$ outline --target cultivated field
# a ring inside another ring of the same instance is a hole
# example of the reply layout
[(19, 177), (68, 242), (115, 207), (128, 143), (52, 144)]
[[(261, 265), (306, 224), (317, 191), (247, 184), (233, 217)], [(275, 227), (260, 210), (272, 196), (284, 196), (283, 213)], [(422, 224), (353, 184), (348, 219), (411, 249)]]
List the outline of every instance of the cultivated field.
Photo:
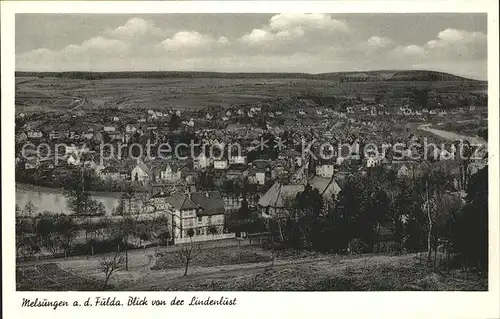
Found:
[(94, 279), (86, 278), (76, 275), (73, 273), (60, 269), (56, 263), (50, 263), (48, 264), (43, 264), (20, 267), (16, 267), (16, 287), (18, 291), (91, 291), (100, 289), (100, 283)]
[(281, 99), (288, 105), (294, 101), (288, 100), (296, 96), (310, 98), (314, 105), (326, 104), (331, 96), (352, 96), (371, 97), (378, 95), (393, 97), (407, 96), (410, 88), (427, 88), (434, 92), (445, 92), (449, 95), (480, 91), (486, 88), (486, 82), (471, 81), (460, 78), (453, 78), (436, 81), (420, 81), (396, 76), (394, 72), (386, 76), (394, 76), (390, 81), (383, 76), (376, 78), (369, 78), (364, 83), (361, 78), (354, 82), (344, 82), (337, 77), (322, 79), (321, 77), (313, 78), (309, 75), (299, 78), (281, 77), (277, 75), (264, 75), (260, 78), (244, 76), (231, 78), (211, 77), (202, 77), (146, 78), (111, 78), (92, 80), (57, 77), (17, 77), (16, 82), (16, 112), (31, 112), (36, 107), (52, 110), (65, 110), (76, 105), (83, 109), (89, 110), (107, 107), (155, 109), (188, 109), (195, 110), (210, 107), (226, 108), (241, 105), (273, 103)]
[(22, 77), (20, 78), (16, 78), (16, 91), (15, 95), (16, 115), (23, 113), (50, 112), (63, 112), (83, 104), (83, 98), (76, 95), (76, 92), (66, 89), (60, 89), (55, 80), (49, 79), (33, 77)]

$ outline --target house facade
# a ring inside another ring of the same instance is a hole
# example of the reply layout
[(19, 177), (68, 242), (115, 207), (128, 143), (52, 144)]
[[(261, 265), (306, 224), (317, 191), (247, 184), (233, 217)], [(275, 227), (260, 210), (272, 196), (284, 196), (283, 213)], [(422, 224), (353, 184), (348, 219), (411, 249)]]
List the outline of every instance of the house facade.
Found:
[(201, 153), (199, 156), (194, 159), (194, 163), (193, 164), (195, 169), (204, 169), (210, 166), (210, 159), (204, 154), (206, 153)]
[(151, 173), (150, 174), (150, 169), (144, 163), (139, 161), (132, 170), (131, 173), (131, 177), (133, 181), (136, 181), (144, 183), (149, 181)]
[(166, 181), (170, 182), (177, 181), (181, 180), (182, 176), (182, 172), (181, 171), (178, 167), (176, 168), (169, 164), (167, 164), (160, 172), (160, 180), (162, 181)]
[(41, 138), (43, 137), (43, 133), (39, 131), (29, 131), (28, 134), (28, 138)]
[(223, 170), (228, 168), (228, 161), (224, 159), (220, 159), (222, 160), (214, 160), (213, 165), (214, 163), (214, 169), (216, 169)]
[(113, 166), (109, 166), (101, 170), (100, 175), (101, 179), (108, 180), (116, 181), (121, 180), (123, 179), (118, 168), (117, 168)]
[(246, 164), (247, 162), (247, 156), (239, 155), (237, 156), (230, 156), (229, 159), (229, 164)]
[(172, 226), (174, 238), (184, 238), (192, 236), (203, 236), (215, 233), (220, 234), (223, 232), (224, 222), (224, 215), (225, 209), (223, 199), (219, 192), (213, 191), (209, 192), (176, 193), (164, 198), (164, 206), (171, 216), (172, 222)]
[(316, 175), (327, 178), (329, 178), (333, 177), (334, 173), (334, 164), (332, 163), (322, 163), (324, 164), (317, 165), (316, 168)]

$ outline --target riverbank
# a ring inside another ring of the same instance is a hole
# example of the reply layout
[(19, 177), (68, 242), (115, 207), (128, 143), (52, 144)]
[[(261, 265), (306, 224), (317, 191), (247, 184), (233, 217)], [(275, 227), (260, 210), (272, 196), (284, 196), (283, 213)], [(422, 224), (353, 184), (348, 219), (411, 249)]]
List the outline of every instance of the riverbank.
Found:
[[(68, 199), (65, 195), (63, 189), (46, 187), (20, 183), (16, 183), (16, 204), (22, 210), (29, 202), (34, 206), (32, 215), (38, 215), (39, 213), (50, 212), (55, 214), (64, 213), (70, 213), (71, 211), (68, 204)], [(90, 193), (93, 199), (103, 204), (107, 215), (111, 215), (120, 202), (121, 193), (115, 192), (91, 192)]]
[[(42, 194), (54, 194), (54, 193), (64, 195), (64, 188), (54, 188), (43, 186), (29, 184), (16, 182), (15, 185), (16, 191), (23, 191), (34, 192)], [(123, 193), (119, 192), (109, 192), (93, 191), (89, 191), (91, 196), (95, 196), (115, 198), (119, 199)]]

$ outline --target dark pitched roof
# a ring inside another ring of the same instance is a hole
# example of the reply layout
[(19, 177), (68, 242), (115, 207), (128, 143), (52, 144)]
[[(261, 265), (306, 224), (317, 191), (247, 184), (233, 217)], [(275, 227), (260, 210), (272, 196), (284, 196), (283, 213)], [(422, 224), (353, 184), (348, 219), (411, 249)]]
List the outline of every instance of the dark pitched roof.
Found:
[(257, 159), (252, 162), (252, 166), (260, 170), (264, 170), (272, 167), (273, 166), (273, 162), (269, 160), (261, 159)]
[(271, 186), (271, 188), (259, 199), (258, 204), (263, 207), (267, 207), (280, 208), (285, 207), (287, 198), (293, 198), (300, 192), (304, 190), (304, 184), (283, 185), (278, 181)]
[(309, 180), (308, 183), (312, 188), (318, 189), (321, 195), (327, 195), (329, 196), (333, 194), (336, 195), (341, 191), (341, 189), (334, 177), (330, 178), (326, 178), (318, 176), (315, 176)]
[(230, 164), (228, 168), (229, 171), (233, 170), (236, 171), (245, 171), (248, 167), (248, 165), (246, 164)]
[(137, 166), (144, 172), (148, 175), (151, 175), (151, 172), (149, 168), (145, 163), (141, 162), (137, 163)]
[(161, 191), (157, 193), (150, 197), (153, 199), (154, 198), (165, 198), (169, 197), (169, 193), (164, 191)]
[(165, 201), (174, 207), (175, 209), (180, 210), (196, 209), (200, 208), (200, 206), (193, 202), (189, 197), (184, 194), (180, 193), (175, 193), (165, 199)]
[[(287, 204), (287, 200), (295, 198), (299, 192), (304, 191), (305, 185), (303, 184), (291, 184), (285, 185), (277, 181), (269, 189), (259, 200), (258, 204), (263, 207), (284, 208)], [(308, 183), (312, 188), (316, 188), (322, 196), (328, 196), (339, 193), (341, 189), (334, 178), (325, 178), (317, 176), (310, 179)]]
[(113, 166), (109, 166), (105, 168), (100, 172), (103, 174), (113, 173), (117, 173), (119, 172), (118, 168), (117, 168)]
[(208, 192), (199, 192), (191, 193), (191, 197), (192, 201), (199, 205), (203, 209), (198, 215), (211, 215), (224, 214), (225, 209), (224, 208), (224, 203), (222, 197), (220, 193), (216, 191), (212, 191)]

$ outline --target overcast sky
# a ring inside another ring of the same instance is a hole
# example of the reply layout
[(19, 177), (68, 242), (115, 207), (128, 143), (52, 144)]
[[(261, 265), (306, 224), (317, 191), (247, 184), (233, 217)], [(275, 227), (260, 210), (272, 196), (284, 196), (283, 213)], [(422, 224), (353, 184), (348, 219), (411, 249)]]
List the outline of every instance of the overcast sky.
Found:
[(16, 71), (72, 71), (173, 70), (236, 72), (299, 72), (316, 73), (344, 71), (392, 69), (431, 69), (481, 79), (487, 79), (487, 35), (485, 14), (425, 14), (187, 14), (121, 15), (97, 14), (78, 15), (16, 14)]

